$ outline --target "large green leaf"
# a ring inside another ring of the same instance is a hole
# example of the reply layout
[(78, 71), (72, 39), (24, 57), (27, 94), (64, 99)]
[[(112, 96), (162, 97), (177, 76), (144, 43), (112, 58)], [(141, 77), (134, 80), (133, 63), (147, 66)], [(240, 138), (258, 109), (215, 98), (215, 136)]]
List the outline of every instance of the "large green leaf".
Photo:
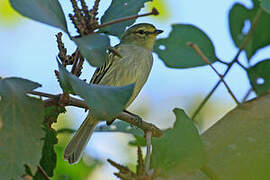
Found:
[(254, 91), (255, 91), (257, 95), (261, 95), (267, 91), (269, 88), (270, 90), (270, 59), (268, 59), (260, 62), (253, 66), (248, 69), (247, 71), (249, 79)]
[[(153, 0), (112, 0), (112, 2), (110, 6), (105, 12), (101, 19), (101, 22), (102, 24), (113, 20), (129, 16), (133, 15), (137, 15), (140, 10), (140, 9), (144, 7), (144, 3)], [(109, 34), (117, 36), (121, 36), (123, 32), (124, 32), (126, 27), (131, 25), (136, 21), (134, 20), (128, 20), (130, 21), (126, 21), (108, 26), (101, 29), (101, 31)]]
[[(96, 84), (89, 84), (75, 76), (69, 72), (58, 62), (60, 74), (60, 82), (62, 81), (62, 76), (64, 79), (70, 86), (75, 93), (85, 100), (86, 104), (87, 103), (97, 119), (102, 120), (111, 120), (115, 118), (125, 107), (133, 92), (134, 84), (123, 86), (115, 87), (98, 85)], [(61, 87), (64, 89), (66, 87)]]
[(174, 111), (176, 117), (176, 121), (173, 129), (169, 129), (165, 131), (163, 137), (157, 139), (153, 139), (152, 146), (151, 164), (154, 169), (160, 169), (163, 175), (168, 176), (172, 175), (172, 174), (193, 169), (202, 167), (206, 162), (206, 155), (198, 132), (191, 119), (187, 116), (183, 110), (175, 108)]
[(261, 3), (261, 5), (264, 9), (266, 12), (270, 13), (270, 0), (263, 0)]
[(118, 122), (115, 122), (111, 125), (110, 126), (104, 125), (99, 126), (93, 131), (98, 132), (120, 132), (134, 135), (135, 136), (144, 136), (144, 134), (143, 130), (140, 129), (135, 127), (132, 127), (129, 123), (121, 121), (116, 121)]
[(208, 174), (212, 179), (233, 180), (266, 180), (270, 179), (270, 173), (269, 169), (270, 165), (270, 130), (270, 113), (269, 109), (270, 105), (270, 91), (267, 94), (243, 104), (233, 110), (227, 114), (213, 126), (202, 135), (202, 140), (205, 145), (206, 152), (208, 153), (208, 161), (205, 167), (200, 170), (195, 171), (191, 173), (187, 173), (177, 176), (178, 179), (192, 180), (205, 179), (209, 180), (205, 174)]
[[(245, 38), (247, 33), (247, 26), (245, 30), (243, 31), (245, 24), (248, 25), (248, 23), (251, 24), (259, 9), (260, 9), (260, 5), (258, 0), (253, 0), (253, 5), (254, 5), (252, 9), (249, 9), (242, 5), (243, 4), (235, 3), (234, 5), (231, 9), (229, 15), (230, 30), (232, 38), (236, 46), (239, 47)], [(245, 49), (248, 59), (250, 59), (259, 49), (264, 47), (270, 44), (270, 34), (268, 30), (270, 29), (270, 14), (269, 14), (264, 11), (261, 15), (257, 24), (254, 31), (253, 35)]]
[(110, 41), (108, 37), (106, 35), (96, 34), (91, 34), (89, 35), (77, 38), (74, 39), (74, 40), (78, 46), (81, 54), (83, 55), (92, 66), (100, 67), (104, 64), (107, 59), (107, 55), (106, 51), (110, 45)]
[(10, 3), (14, 9), (18, 11), (21, 14), (34, 20), (59, 28), (68, 33), (66, 20), (61, 6), (58, 0), (10, 0)]
[(6, 78), (4, 79), (0, 79), (0, 128), (0, 169), (1, 179), (20, 179), (25, 170), (24, 165), (27, 164), (33, 171), (37, 166), (41, 157), (42, 145), (41, 138), (45, 137), (42, 128), (42, 123), (44, 119), (44, 115), (43, 104), (41, 100), (26, 95), (27, 92), (41, 86), (41, 85), (25, 79), (17, 78)]
[(173, 68), (187, 68), (199, 66), (206, 65), (206, 64), (196, 52), (190, 47), (186, 44), (189, 42), (195, 43), (208, 58), (210, 62), (214, 63), (217, 59), (214, 47), (211, 41), (207, 35), (202, 31), (193, 25), (177, 24), (172, 25), (172, 30), (168, 38), (158, 39), (155, 44), (154, 50), (167, 66)]

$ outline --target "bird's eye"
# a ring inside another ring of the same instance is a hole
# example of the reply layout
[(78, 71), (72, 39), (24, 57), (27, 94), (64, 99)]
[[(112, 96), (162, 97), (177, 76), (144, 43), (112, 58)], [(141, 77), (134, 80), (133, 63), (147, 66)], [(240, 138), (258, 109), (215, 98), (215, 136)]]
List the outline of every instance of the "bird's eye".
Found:
[(138, 30), (140, 31), (137, 31), (137, 33), (142, 34), (146, 33), (142, 30)]

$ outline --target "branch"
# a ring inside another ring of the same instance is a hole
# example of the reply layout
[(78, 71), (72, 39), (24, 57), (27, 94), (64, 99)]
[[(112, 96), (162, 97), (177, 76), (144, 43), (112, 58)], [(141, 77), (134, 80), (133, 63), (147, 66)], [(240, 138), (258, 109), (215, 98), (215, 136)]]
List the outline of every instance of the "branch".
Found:
[[(31, 94), (35, 95), (50, 98), (46, 100), (44, 100), (44, 105), (45, 107), (52, 106), (73, 106), (82, 108), (86, 109), (90, 109), (89, 108), (86, 102), (82, 100), (76, 98), (70, 97), (68, 99), (64, 98), (60, 98), (64, 95), (60, 94), (58, 95), (54, 95), (46, 93), (34, 91), (30, 91), (29, 94)], [(140, 128), (146, 132), (150, 131), (151, 132), (153, 137), (159, 137), (163, 135), (163, 132), (157, 127), (154, 124), (143, 121), (138, 121), (138, 117), (135, 116), (123, 111), (118, 114), (117, 119), (119, 119), (129, 123), (135, 126)]]
[(50, 180), (49, 176), (47, 174), (44, 170), (40, 165), (38, 165), (38, 169), (46, 180)]
[(156, 8), (153, 8), (151, 12), (139, 15), (135, 15), (122, 18), (110, 21), (106, 23), (96, 26), (95, 29), (99, 29), (104, 27), (107, 26), (118, 23), (125, 21), (131, 20), (133, 19), (137, 19), (138, 17), (142, 17), (152, 15), (158, 15), (159, 13)]
[(147, 150), (146, 154), (145, 167), (145, 172), (148, 173), (150, 169), (150, 164), (151, 150), (151, 138), (152, 134), (151, 136), (151, 131), (150, 131), (146, 133)]
[[(238, 58), (241, 53), (243, 49), (245, 49), (249, 42), (255, 30), (257, 24), (260, 18), (263, 11), (263, 10), (264, 9), (260, 8), (255, 17), (252, 23), (250, 30), (244, 40), (241, 44), (238, 50), (238, 51), (235, 56), (231, 62), (232, 63), (229, 63), (227, 68), (223, 75), (222, 75), (224, 79), (226, 75), (227, 75), (231, 68), (234, 63), (238, 61)], [(202, 108), (215, 91), (222, 81), (220, 79), (217, 83), (208, 94), (204, 99), (196, 110), (192, 117), (192, 119), (196, 119), (195, 118), (198, 114)]]
[(220, 78), (220, 79), (224, 84), (229, 93), (232, 97), (238, 106), (240, 104), (235, 96), (226, 82), (221, 74), (216, 70), (208, 59), (203, 53), (197, 45), (191, 42), (187, 42), (187, 45), (194, 49), (194, 50), (202, 59), (202, 60), (210, 66)]

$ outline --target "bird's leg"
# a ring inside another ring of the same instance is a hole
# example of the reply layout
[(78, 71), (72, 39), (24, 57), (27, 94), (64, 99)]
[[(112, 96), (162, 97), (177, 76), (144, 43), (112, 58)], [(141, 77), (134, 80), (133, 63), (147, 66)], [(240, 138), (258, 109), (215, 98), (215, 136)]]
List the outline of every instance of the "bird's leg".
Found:
[(131, 115), (136, 118), (137, 123), (138, 121), (139, 126), (141, 126), (142, 122), (142, 118), (139, 116), (133, 113), (126, 110), (123, 111)]

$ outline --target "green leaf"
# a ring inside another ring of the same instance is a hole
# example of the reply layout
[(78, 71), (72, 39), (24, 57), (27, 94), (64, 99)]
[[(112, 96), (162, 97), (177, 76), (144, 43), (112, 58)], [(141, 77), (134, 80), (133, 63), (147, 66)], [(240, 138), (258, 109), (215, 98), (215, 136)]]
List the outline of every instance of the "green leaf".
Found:
[[(125, 17), (135, 15), (137, 15), (140, 10), (144, 7), (144, 3), (153, 0), (113, 0), (110, 6), (105, 12), (101, 19), (101, 23), (103, 24), (107, 22)], [(135, 22), (135, 18), (134, 20), (130, 20), (108, 26), (105, 27), (101, 29), (101, 32), (103, 32), (120, 37), (123, 33), (124, 32), (126, 27), (131, 25)]]
[[(44, 139), (44, 143), (42, 151), (42, 156), (40, 162), (41, 167), (42, 167), (49, 177), (53, 177), (54, 173), (54, 169), (56, 168), (57, 157), (56, 153), (54, 149), (54, 145), (58, 143), (58, 140), (56, 136), (56, 131), (51, 128), (49, 128), (45, 123), (43, 130), (44, 130), (46, 134)], [(42, 180), (42, 179), (46, 180), (39, 170), (38, 169), (34, 177), (35, 180)]]
[(45, 137), (42, 128), (42, 123), (44, 119), (44, 113), (43, 104), (41, 100), (26, 95), (26, 93), (42, 85), (25, 79), (17, 78), (6, 78), (4, 79), (0, 79), (0, 125), (0, 169), (1, 179), (21, 179), (21, 177), (25, 171), (24, 165), (26, 164), (33, 170), (35, 170), (41, 157), (42, 145), (41, 138)]
[(63, 77), (68, 83), (71, 87), (74, 92), (84, 99), (89, 106), (95, 117), (99, 120), (106, 120), (108, 121), (114, 119), (125, 107), (133, 92), (134, 84), (123, 86), (115, 87), (109, 86), (105, 86), (94, 84), (89, 84), (75, 76), (69, 72), (57, 61), (58, 63), (60, 73), (60, 77)]
[(266, 12), (270, 13), (270, 0), (263, 0), (261, 3), (261, 5), (264, 9)]
[(106, 51), (110, 45), (110, 40), (108, 37), (108, 36), (100, 34), (91, 34), (89, 35), (77, 38), (74, 39), (74, 40), (78, 46), (81, 54), (82, 54), (92, 66), (100, 67), (103, 66), (107, 59), (107, 55)]
[[(236, 46), (239, 47), (246, 37), (247, 31), (243, 31), (243, 29), (245, 25), (245, 23), (249, 22), (251, 24), (259, 9), (261, 8), (258, 0), (253, 0), (253, 5), (254, 5), (252, 9), (249, 9), (242, 5), (243, 4), (235, 3), (234, 5), (231, 9), (229, 14), (230, 30), (232, 38)], [(262, 13), (256, 26), (253, 35), (248, 44), (246, 48), (244, 49), (246, 53), (248, 59), (250, 59), (259, 49), (264, 47), (270, 44), (270, 34), (268, 30), (270, 27), (270, 14), (269, 14), (264, 11)]]
[(265, 95), (250, 101), (239, 106), (228, 113), (208, 130), (202, 134), (202, 140), (205, 146), (205, 149), (208, 154), (208, 160), (203, 171), (199, 170), (189, 173), (183, 174), (177, 178), (187, 180), (208, 179), (210, 178), (202, 178), (206, 176), (202, 172), (207, 172), (210, 176), (215, 177), (210, 179), (235, 180), (245, 180), (249, 179), (253, 180), (266, 180), (270, 179), (270, 171), (268, 171), (270, 164), (270, 158), (269, 154), (270, 150), (270, 113), (269, 109), (270, 105), (270, 92), (268, 91)]
[(193, 25), (179, 24), (172, 25), (172, 30), (168, 38), (158, 39), (155, 44), (154, 48), (154, 52), (156, 52), (161, 59), (162, 59), (166, 66), (173, 68), (187, 68), (206, 65), (206, 64), (196, 52), (190, 47), (186, 44), (189, 42), (195, 43), (201, 50), (209, 60), (212, 63), (218, 60), (215, 54), (215, 50), (213, 45), (211, 41), (207, 35), (202, 31)]
[(18, 11), (21, 14), (34, 20), (53, 26), (61, 29), (66, 32), (68, 32), (66, 20), (61, 6), (58, 0), (10, 0), (10, 3), (14, 9)]
[(270, 59), (266, 60), (264, 60), (258, 63), (251, 67), (247, 70), (248, 76), (253, 89), (256, 93), (259, 96), (266, 92), (269, 88), (270, 90)]
[(58, 157), (57, 164), (54, 177), (51, 179), (58, 180), (83, 180), (88, 179), (97, 167), (100, 167), (101, 163), (101, 162), (90, 157), (85, 153), (83, 156), (83, 160), (79, 161), (78, 163), (74, 164), (71, 166), (68, 162), (63, 160), (63, 154), (65, 146), (61, 145), (63, 144), (59, 144), (55, 146), (55, 149)]
[(135, 127), (130, 126), (130, 124), (126, 122), (120, 121), (116, 121), (118, 122), (114, 122), (112, 125), (108, 126), (107, 125), (103, 125), (96, 127), (95, 132), (119, 132), (131, 134), (135, 136), (144, 136), (144, 132), (140, 129)]
[(187, 116), (183, 110), (175, 108), (174, 111), (176, 117), (176, 121), (173, 129), (169, 129), (165, 131), (164, 136), (158, 139), (153, 139), (152, 145), (153, 151), (152, 149), (151, 162), (152, 168), (158, 169), (162, 170), (163, 175), (168, 176), (171, 174), (189, 170), (189, 171), (193, 169), (202, 167), (206, 162), (205, 152), (198, 132), (191, 119)]
[(53, 123), (57, 122), (58, 115), (61, 113), (65, 113), (66, 111), (67, 110), (63, 107), (55, 106), (48, 106), (50, 107), (46, 107), (45, 110), (45, 120), (49, 126), (50, 128), (52, 124)]
[[(53, 177), (54, 173), (54, 169), (56, 168), (57, 158), (57, 156), (54, 148), (55, 146), (58, 142), (57, 136), (57, 132), (53, 129), (51, 127), (52, 122), (56, 122), (58, 117), (60, 113), (62, 113), (66, 112), (65, 108), (63, 107), (51, 106), (45, 108), (45, 118), (43, 130), (44, 130), (46, 134), (44, 139), (43, 137), (44, 142), (42, 150), (42, 156), (40, 162), (41, 168), (42, 166), (48, 176)], [(42, 180), (42, 179), (46, 180), (39, 170), (37, 170), (34, 179), (38, 180)]]

